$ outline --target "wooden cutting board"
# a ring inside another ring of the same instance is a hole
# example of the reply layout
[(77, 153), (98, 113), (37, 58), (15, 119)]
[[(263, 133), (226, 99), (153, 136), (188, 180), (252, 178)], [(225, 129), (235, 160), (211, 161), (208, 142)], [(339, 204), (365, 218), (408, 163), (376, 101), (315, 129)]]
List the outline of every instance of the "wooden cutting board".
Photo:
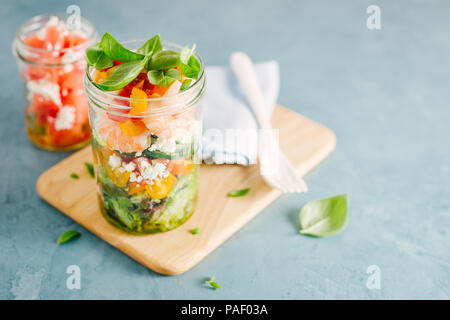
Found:
[[(43, 173), (37, 181), (37, 192), (43, 199), (92, 232), (132, 258), (156, 272), (167, 275), (174, 275), (182, 273), (190, 269), (253, 218), (264, 208), (280, 195), (280, 192), (267, 186), (259, 175), (257, 165), (245, 167), (234, 165), (202, 165), (200, 169), (199, 196), (197, 208), (192, 217), (184, 224), (176, 229), (165, 233), (141, 236), (128, 234), (115, 228), (106, 221), (99, 212), (95, 180), (88, 175), (84, 165), (85, 161), (92, 162), (91, 147), (87, 147), (70, 156)], [(277, 106), (272, 117), (273, 126), (280, 129), (279, 133), (281, 148), (292, 162), (300, 174), (304, 175), (331, 153), (335, 146), (335, 135), (328, 129), (288, 109)], [(230, 190), (252, 187), (251, 192), (244, 197), (231, 198), (226, 195)], [(198, 226), (202, 232), (194, 236), (189, 231)], [(79, 173), (80, 179), (76, 180), (69, 177), (72, 172)]]

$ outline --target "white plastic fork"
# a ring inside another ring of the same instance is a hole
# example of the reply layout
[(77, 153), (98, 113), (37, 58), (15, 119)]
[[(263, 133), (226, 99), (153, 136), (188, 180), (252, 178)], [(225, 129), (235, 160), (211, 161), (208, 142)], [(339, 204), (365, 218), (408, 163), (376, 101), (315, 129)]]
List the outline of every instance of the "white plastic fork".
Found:
[(231, 67), (237, 78), (256, 117), (261, 129), (260, 143), (258, 148), (259, 152), (260, 172), (266, 183), (284, 193), (301, 192), (305, 192), (309, 189), (301, 177), (296, 173), (295, 169), (280, 149), (277, 140), (270, 122), (270, 115), (266, 113), (265, 101), (260, 88), (258, 82), (253, 64), (248, 55), (242, 52), (236, 52), (231, 55), (230, 61)]

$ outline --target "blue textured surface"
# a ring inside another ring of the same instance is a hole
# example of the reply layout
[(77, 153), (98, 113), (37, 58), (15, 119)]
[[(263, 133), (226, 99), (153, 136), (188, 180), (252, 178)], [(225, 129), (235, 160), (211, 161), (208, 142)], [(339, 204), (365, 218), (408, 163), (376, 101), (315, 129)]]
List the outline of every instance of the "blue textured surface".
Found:
[[(0, 140), (2, 145), (0, 174), (0, 298), (65, 298), (127, 298), (150, 299), (185, 298), (362, 298), (449, 298), (450, 292), (450, 89), (449, 73), (450, 59), (450, 3), (446, 1), (376, 1), (381, 8), (382, 30), (372, 32), (366, 28), (366, 8), (374, 1), (213, 1), (138, 1), (38, 1), (10, 0), (0, 5), (0, 22), (2, 71), (0, 75)], [(278, 59), (281, 70), (281, 89), (279, 102), (331, 128), (338, 137), (337, 149), (328, 159), (306, 176), (310, 189), (308, 194), (283, 196), (198, 265), (183, 275), (170, 277), (155, 274), (79, 226), (40, 199), (35, 191), (35, 182), (39, 174), (68, 155), (38, 150), (31, 145), (25, 134), (20, 82), (10, 47), (16, 28), (31, 16), (46, 12), (65, 11), (66, 5), (74, 3), (80, 4), (82, 14), (95, 23), (100, 33), (109, 31), (120, 39), (145, 38), (159, 32), (163, 38), (182, 43), (196, 43), (207, 64), (227, 64), (230, 53), (235, 50), (245, 51), (256, 60)], [(316, 239), (298, 235), (297, 212), (307, 201), (345, 192), (349, 197), (349, 225), (343, 233), (329, 238)], [(82, 273), (82, 290), (67, 290), (65, 268), (72, 264), (80, 265)], [(378, 265), (381, 270), (381, 290), (369, 290), (366, 286), (368, 265)], [(80, 230), (84, 235), (75, 242), (59, 247), (55, 243), (58, 235), (70, 227)], [(202, 286), (202, 280), (215, 273), (223, 289), (215, 291)]]

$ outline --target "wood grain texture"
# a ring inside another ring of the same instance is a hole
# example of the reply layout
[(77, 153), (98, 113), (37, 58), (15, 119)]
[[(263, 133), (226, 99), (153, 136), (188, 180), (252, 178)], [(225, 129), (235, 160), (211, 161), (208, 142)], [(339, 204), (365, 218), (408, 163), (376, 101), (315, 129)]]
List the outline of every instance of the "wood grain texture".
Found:
[[(132, 258), (156, 272), (167, 275), (174, 275), (182, 273), (190, 269), (253, 218), (264, 208), (279, 196), (280, 192), (267, 186), (259, 175), (257, 165), (245, 167), (234, 165), (202, 165), (200, 170), (199, 197), (196, 211), (186, 223), (176, 229), (165, 233), (149, 235), (134, 235), (128, 234), (112, 226), (104, 219), (99, 210), (95, 182), (88, 174), (84, 166), (85, 161), (92, 162), (91, 147), (86, 147), (44, 172), (37, 181), (37, 192), (43, 199), (92, 232)], [(272, 121), (274, 128), (280, 128), (279, 132), (281, 148), (297, 169), (300, 174), (304, 175), (326, 157), (334, 149), (336, 141), (335, 136), (330, 130), (288, 109), (277, 106), (273, 114)], [(252, 187), (250, 194), (240, 198), (232, 198), (225, 196), (230, 190)], [(202, 232), (194, 236), (188, 231), (198, 226)], [(76, 180), (69, 178), (72, 172), (79, 173), (80, 179)]]

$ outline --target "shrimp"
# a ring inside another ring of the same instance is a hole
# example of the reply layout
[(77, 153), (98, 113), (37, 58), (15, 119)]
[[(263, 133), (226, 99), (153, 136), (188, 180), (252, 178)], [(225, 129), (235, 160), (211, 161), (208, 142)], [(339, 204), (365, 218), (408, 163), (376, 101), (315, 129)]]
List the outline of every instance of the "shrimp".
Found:
[(124, 134), (121, 130), (119, 126), (120, 122), (114, 121), (102, 114), (97, 114), (95, 121), (94, 127), (98, 137), (100, 138), (100, 142), (105, 144), (113, 150), (118, 150), (118, 151), (127, 153), (143, 151), (150, 145), (150, 131), (147, 130), (140, 135), (134, 137), (130, 137)]

